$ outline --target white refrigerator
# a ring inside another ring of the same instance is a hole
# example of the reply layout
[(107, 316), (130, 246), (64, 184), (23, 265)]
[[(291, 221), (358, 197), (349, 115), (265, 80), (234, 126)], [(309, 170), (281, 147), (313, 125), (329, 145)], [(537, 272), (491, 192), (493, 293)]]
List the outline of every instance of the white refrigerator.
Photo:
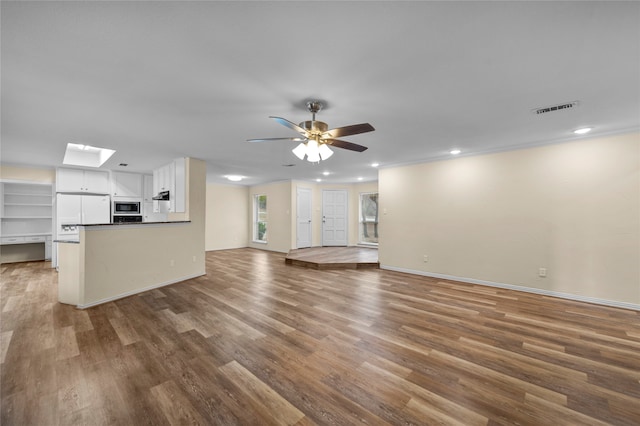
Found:
[[(111, 216), (110, 210), (111, 206), (110, 197), (106, 195), (87, 195), (65, 194), (57, 194), (56, 199), (56, 215), (55, 240), (70, 240), (75, 241), (79, 240), (79, 230), (78, 225), (93, 224), (109, 224)], [(55, 246), (52, 260), (55, 266), (57, 266), (57, 244)]]

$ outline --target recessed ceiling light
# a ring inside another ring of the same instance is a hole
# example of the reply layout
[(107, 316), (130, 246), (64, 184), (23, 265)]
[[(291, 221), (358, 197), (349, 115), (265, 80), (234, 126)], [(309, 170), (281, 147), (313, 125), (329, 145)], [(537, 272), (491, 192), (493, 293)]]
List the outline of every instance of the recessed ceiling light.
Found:
[(244, 177), (245, 176), (235, 175), (226, 175), (228, 176), (224, 176), (230, 181), (237, 182), (242, 180)]
[(319, 178), (318, 179), (317, 177), (316, 182), (320, 182), (323, 180)]
[(358, 177), (357, 179), (358, 181), (362, 181), (363, 179), (363, 177)]
[(371, 167), (379, 167), (379, 163), (373, 163), (372, 162)]
[(326, 171), (325, 170), (322, 174), (325, 176), (331, 175), (330, 174), (330, 172)]
[(82, 144), (68, 143), (64, 154), (63, 164), (87, 167), (94, 167), (96, 168), (101, 166), (116, 152), (114, 150), (86, 145)]
[(576, 130), (575, 129), (573, 133), (575, 134), (582, 135), (587, 133), (591, 131), (593, 129), (589, 127), (584, 127), (586, 128), (581, 128)]
[(454, 149), (450, 151), (450, 154), (455, 155), (457, 155), (461, 153), (461, 150), (459, 149)]

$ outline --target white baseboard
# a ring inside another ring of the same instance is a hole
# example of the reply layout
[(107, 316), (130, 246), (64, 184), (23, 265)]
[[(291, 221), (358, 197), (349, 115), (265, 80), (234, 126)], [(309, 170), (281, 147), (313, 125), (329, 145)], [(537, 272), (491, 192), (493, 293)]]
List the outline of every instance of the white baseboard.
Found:
[(566, 299), (571, 300), (615, 307), (640, 311), (640, 305), (631, 303), (610, 300), (590, 297), (535, 288), (495, 282), (481, 280), (470, 278), (447, 275), (428, 272), (395, 267), (386, 265), (380, 265), (380, 269), (388, 270), (435, 278), (462, 282), (466, 283), (482, 285), (519, 291)]
[(88, 308), (109, 302), (120, 299), (151, 290), (173, 284), (184, 281), (201, 276), (206, 275), (206, 273), (199, 273), (193, 275), (182, 277), (178, 279), (160, 283), (141, 288), (96, 301), (85, 304), (81, 304), (77, 305), (77, 308), (82, 309)]

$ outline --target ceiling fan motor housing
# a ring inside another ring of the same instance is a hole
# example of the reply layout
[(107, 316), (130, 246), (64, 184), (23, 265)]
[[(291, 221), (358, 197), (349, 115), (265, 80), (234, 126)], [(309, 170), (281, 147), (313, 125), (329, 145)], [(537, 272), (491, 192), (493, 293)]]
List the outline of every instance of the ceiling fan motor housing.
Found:
[(324, 122), (312, 120), (313, 121), (305, 121), (300, 123), (298, 126), (310, 132), (311, 134), (318, 135), (328, 130), (328, 124)]

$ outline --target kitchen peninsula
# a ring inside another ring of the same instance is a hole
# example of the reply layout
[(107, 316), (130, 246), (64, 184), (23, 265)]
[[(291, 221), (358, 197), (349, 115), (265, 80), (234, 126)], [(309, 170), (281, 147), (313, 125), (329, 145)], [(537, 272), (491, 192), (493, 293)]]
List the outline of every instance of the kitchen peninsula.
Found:
[(205, 274), (205, 210), (206, 166), (204, 161), (188, 158), (186, 162), (185, 213), (170, 213), (167, 222), (79, 225), (79, 239), (75, 241), (58, 240), (59, 302), (76, 305), (79, 309), (89, 307)]

